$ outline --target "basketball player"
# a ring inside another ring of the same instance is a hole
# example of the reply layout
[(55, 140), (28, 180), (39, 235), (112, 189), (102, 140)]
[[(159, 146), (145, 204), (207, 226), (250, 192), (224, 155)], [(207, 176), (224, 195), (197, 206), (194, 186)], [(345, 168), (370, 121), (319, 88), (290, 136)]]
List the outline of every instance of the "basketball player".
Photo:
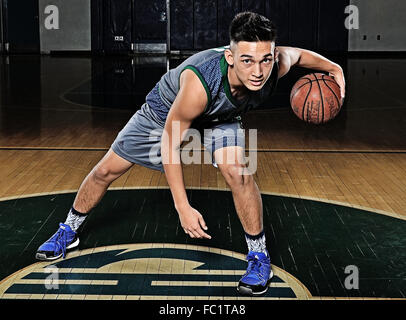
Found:
[[(259, 295), (265, 293), (272, 275), (270, 259), (266, 246), (263, 223), (262, 201), (260, 193), (252, 175), (245, 172), (246, 166), (243, 160), (245, 143), (241, 128), (241, 115), (257, 106), (274, 91), (278, 81), (295, 65), (328, 73), (335, 78), (341, 89), (342, 100), (345, 93), (345, 80), (340, 66), (311, 51), (289, 47), (275, 47), (276, 31), (271, 21), (256, 13), (244, 12), (235, 16), (230, 26), (230, 45), (223, 48), (206, 50), (191, 56), (176, 68), (168, 71), (146, 97), (146, 102), (133, 116), (119, 134), (107, 153), (87, 176), (81, 185), (65, 222), (60, 224), (57, 232), (37, 249), (36, 258), (40, 260), (53, 260), (65, 255), (67, 250), (77, 247), (79, 243), (78, 229), (89, 213), (101, 199), (111, 183), (132, 167), (134, 163), (165, 173), (183, 231), (192, 238), (211, 239), (203, 215), (189, 204), (185, 189), (179, 150), (181, 142), (189, 128), (213, 128), (212, 134), (203, 138), (203, 144), (213, 155), (213, 163), (221, 172), (231, 190), (237, 214), (243, 227), (248, 248), (248, 268), (238, 284), (237, 290), (243, 295)], [(151, 150), (158, 141), (161, 151), (152, 156)], [(179, 137), (175, 138), (177, 128), (181, 131)]]

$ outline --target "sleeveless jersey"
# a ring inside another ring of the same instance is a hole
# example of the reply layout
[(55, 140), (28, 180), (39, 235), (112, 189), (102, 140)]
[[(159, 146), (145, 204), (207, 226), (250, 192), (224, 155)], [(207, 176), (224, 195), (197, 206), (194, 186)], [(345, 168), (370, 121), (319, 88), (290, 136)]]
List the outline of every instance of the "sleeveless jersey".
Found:
[(227, 74), (229, 66), (225, 59), (224, 52), (227, 47), (211, 49), (202, 51), (193, 55), (188, 58), (176, 68), (170, 70), (162, 76), (160, 80), (147, 96), (146, 101), (155, 112), (160, 119), (165, 122), (169, 111), (179, 91), (181, 73), (186, 69), (192, 70), (199, 78), (206, 91), (208, 102), (204, 111), (194, 122), (192, 126), (204, 126), (212, 123), (227, 122), (241, 120), (241, 115), (259, 106), (267, 98), (274, 93), (278, 79), (278, 71), (279, 67), (277, 61), (275, 64), (271, 74), (263, 87), (257, 91), (250, 91), (246, 98), (241, 101), (237, 101), (232, 95), (230, 89)]

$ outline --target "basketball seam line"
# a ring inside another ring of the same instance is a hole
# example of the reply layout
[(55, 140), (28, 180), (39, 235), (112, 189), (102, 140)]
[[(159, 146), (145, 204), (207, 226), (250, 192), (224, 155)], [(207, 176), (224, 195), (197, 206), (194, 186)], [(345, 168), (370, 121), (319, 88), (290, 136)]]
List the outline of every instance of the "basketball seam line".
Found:
[[(297, 92), (298, 90), (307, 84), (311, 82), (320, 81), (318, 80), (310, 80), (310, 79), (306, 77), (307, 78), (301, 78), (304, 79), (309, 80), (309, 82), (303, 84), (296, 89), (292, 95), (293, 97)], [(332, 82), (332, 83), (336, 83), (338, 85), (335, 81), (327, 79), (325, 79), (325, 81)]]
[(337, 96), (334, 91), (326, 82), (324, 78), (323, 77), (323, 82), (324, 80), (325, 84), (333, 94), (337, 101), (338, 105), (339, 109), (340, 107), (340, 102)]
[[(324, 123), (324, 102), (323, 95), (320, 84), (319, 85), (319, 81), (317, 81), (318, 86), (319, 88), (320, 94), (320, 98), (322, 105), (321, 104), (322, 110), (322, 123)], [(317, 120), (319, 120), (319, 114), (320, 108), (318, 108), (318, 115)], [(314, 77), (318, 80), (316, 75), (313, 72)], [(323, 80), (323, 75), (322, 78)]]
[(305, 122), (304, 117), (304, 111), (306, 104), (307, 101), (309, 96), (312, 89), (312, 81), (310, 81), (309, 84), (310, 84), (310, 88), (308, 92), (302, 108), (302, 118)]

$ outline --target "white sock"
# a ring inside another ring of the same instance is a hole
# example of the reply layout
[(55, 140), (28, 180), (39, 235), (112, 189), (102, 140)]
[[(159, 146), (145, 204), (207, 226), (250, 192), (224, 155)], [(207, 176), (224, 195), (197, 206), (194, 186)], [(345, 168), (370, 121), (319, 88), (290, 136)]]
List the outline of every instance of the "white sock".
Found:
[(263, 231), (257, 235), (253, 236), (246, 233), (245, 232), (245, 236), (249, 252), (250, 251), (257, 252), (261, 252), (267, 255), (266, 245), (266, 241), (264, 232)]
[(77, 211), (72, 207), (69, 212), (66, 220), (64, 224), (69, 225), (71, 229), (75, 232), (77, 232), (77, 231), (88, 215), (80, 213)]

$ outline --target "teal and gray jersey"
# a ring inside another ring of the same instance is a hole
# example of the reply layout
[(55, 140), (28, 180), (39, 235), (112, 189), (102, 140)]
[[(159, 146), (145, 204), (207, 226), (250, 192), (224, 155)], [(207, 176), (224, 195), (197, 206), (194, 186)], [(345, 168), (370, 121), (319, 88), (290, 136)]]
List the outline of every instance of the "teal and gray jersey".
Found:
[[(278, 65), (276, 64), (266, 83), (260, 91), (251, 91), (243, 101), (237, 101), (232, 97), (227, 76), (228, 72), (228, 65), (225, 59), (224, 48), (205, 50), (190, 57), (177, 67), (167, 72), (148, 95), (144, 104), (134, 115), (120, 132), (112, 145), (112, 149), (116, 154), (130, 162), (139, 164), (156, 170), (165, 171), (161, 162), (161, 138), (168, 113), (179, 91), (179, 82), (181, 73), (186, 69), (191, 69), (199, 78), (206, 91), (208, 102), (204, 112), (193, 122), (191, 127), (200, 131), (210, 129), (200, 137), (205, 148), (213, 155), (215, 151), (221, 148), (232, 146), (245, 148), (245, 135), (241, 127), (240, 115), (263, 103), (275, 89), (278, 77)], [(213, 159), (213, 165), (217, 165)]]
[(186, 69), (192, 70), (199, 78), (206, 91), (208, 102), (204, 111), (193, 123), (199, 126), (209, 124), (240, 120), (241, 115), (259, 106), (268, 97), (274, 92), (278, 78), (278, 64), (276, 63), (270, 76), (266, 83), (260, 91), (250, 91), (250, 93), (243, 101), (236, 101), (231, 94), (227, 73), (229, 67), (225, 59), (224, 52), (227, 47), (206, 50), (193, 55), (187, 59), (177, 67), (168, 71), (146, 97), (146, 102), (162, 121), (165, 121), (168, 113), (179, 91), (180, 83), (180, 75)]

